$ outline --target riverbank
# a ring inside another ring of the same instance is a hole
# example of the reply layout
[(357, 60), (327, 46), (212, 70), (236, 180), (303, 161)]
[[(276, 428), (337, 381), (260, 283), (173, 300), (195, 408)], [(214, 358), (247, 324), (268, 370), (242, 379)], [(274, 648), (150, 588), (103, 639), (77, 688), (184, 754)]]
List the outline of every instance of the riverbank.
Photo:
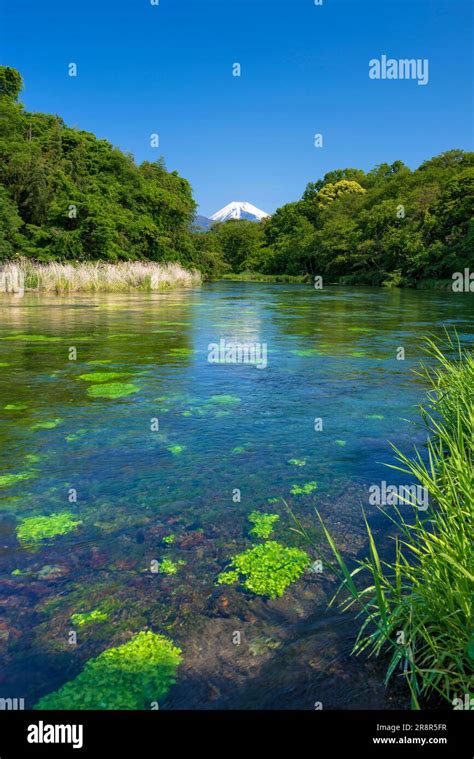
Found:
[(178, 287), (189, 287), (201, 284), (202, 276), (198, 271), (186, 269), (176, 262), (161, 263), (134, 261), (111, 263), (101, 261), (93, 262), (77, 262), (69, 263), (51, 262), (44, 264), (33, 262), (23, 258), (13, 262), (8, 262), (2, 266), (2, 291), (21, 293), (27, 290), (58, 294), (76, 292), (126, 292), (132, 290), (148, 291), (168, 289)]

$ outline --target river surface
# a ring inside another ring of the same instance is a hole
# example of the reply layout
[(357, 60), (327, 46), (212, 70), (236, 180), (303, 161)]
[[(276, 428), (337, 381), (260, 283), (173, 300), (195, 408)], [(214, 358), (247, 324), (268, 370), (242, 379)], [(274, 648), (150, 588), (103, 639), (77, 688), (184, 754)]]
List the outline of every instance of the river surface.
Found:
[[(308, 549), (313, 560), (319, 557), (294, 531), (282, 497), (310, 530), (316, 527), (316, 506), (350, 561), (365, 552), (362, 506), (382, 543), (389, 549), (389, 523), (369, 501), (369, 486), (382, 483), (407, 484), (404, 475), (384, 466), (395, 461), (388, 440), (408, 454), (414, 444), (423, 445), (424, 432), (413, 424), (426, 391), (424, 381), (413, 373), (421, 358), (420, 337), (455, 327), (464, 342), (473, 337), (473, 296), (441, 292), (332, 287), (319, 292), (308, 285), (219, 282), (184, 291), (64, 297), (30, 294), (4, 297), (0, 304), (0, 657), (0, 697), (25, 698), (26, 708), (79, 673), (86, 660), (146, 628), (168, 635), (184, 652), (178, 677), (161, 708), (316, 708), (396, 708), (409, 703), (402, 685), (383, 686), (383, 663), (349, 656), (356, 628), (350, 618), (326, 607), (337, 584), (329, 574), (308, 571), (278, 599), (258, 597), (239, 586), (215, 585), (232, 556), (253, 544), (247, 515), (256, 509), (280, 515), (271, 539)], [(267, 367), (241, 363), (210, 363), (209, 344), (223, 340), (265, 346)], [(31, 517), (66, 513), (79, 524), (68, 532), (34, 543), (19, 539), (19, 527)], [(71, 615), (101, 611), (101, 619), (74, 626)], [(150, 571), (153, 562), (173, 561), (174, 574)], [(77, 632), (77, 643), (70, 643), (70, 630)]]

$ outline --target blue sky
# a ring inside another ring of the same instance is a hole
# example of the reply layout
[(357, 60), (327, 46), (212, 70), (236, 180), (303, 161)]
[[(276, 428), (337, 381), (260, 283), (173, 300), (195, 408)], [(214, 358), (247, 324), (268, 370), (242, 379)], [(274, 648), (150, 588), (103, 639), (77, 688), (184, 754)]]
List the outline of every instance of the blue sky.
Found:
[[(401, 159), (413, 168), (436, 153), (456, 147), (472, 150), (472, 12), (469, 0), (323, 0), (323, 6), (314, 6), (314, 0), (160, 0), (156, 7), (148, 0), (1, 0), (0, 63), (18, 68), (26, 81), (22, 99), (27, 109), (60, 114), (68, 124), (93, 132), (134, 155), (138, 162), (164, 155), (167, 165), (190, 180), (202, 214), (208, 215), (232, 200), (247, 200), (271, 214), (280, 204), (300, 198), (307, 182), (316, 180), (329, 170), (349, 166), (368, 169), (381, 162)], [(373, 81), (368, 76), (369, 60), (381, 57), (429, 59), (429, 84), (421, 87), (416, 81)], [(78, 64), (77, 78), (67, 76), (70, 61)], [(158, 150), (149, 145), (152, 132), (161, 136)], [(314, 148), (314, 133), (323, 133), (323, 148)], [(241, 77), (232, 77), (232, 64), (241, 64)]]

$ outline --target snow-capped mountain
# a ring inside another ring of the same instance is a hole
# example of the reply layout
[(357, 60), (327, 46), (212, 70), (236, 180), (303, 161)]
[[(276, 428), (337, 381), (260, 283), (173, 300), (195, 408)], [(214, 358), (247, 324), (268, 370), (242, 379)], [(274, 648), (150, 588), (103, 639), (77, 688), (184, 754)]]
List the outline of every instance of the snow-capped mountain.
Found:
[(213, 221), (223, 222), (232, 219), (241, 219), (255, 221), (260, 221), (265, 218), (269, 217), (269, 215), (248, 202), (233, 201), (209, 217)]

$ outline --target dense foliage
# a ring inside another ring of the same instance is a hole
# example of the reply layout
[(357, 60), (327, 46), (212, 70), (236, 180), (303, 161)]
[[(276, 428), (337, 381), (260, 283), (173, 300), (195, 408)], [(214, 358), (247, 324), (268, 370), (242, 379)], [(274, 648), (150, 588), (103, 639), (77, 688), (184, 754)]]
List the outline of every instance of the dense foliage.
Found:
[(271, 218), (257, 225), (247, 222), (231, 221), (214, 227), (210, 233), (219, 239), (225, 260), (231, 263), (234, 272), (257, 271), (265, 274), (320, 275), (330, 281), (393, 285), (412, 285), (423, 279), (451, 278), (453, 273), (474, 266), (474, 154), (453, 149), (424, 163), (413, 172), (400, 161), (380, 165), (367, 173), (351, 168), (329, 172), (322, 180), (308, 184), (301, 200), (281, 206)]
[(262, 276), (323, 276), (326, 281), (410, 286), (420, 280), (451, 278), (453, 273), (474, 266), (474, 154), (453, 149), (429, 160), (413, 172), (400, 161), (379, 165), (367, 173), (354, 167), (327, 172), (323, 179), (308, 184), (300, 200), (286, 204), (261, 223), (237, 220), (214, 224), (209, 232), (197, 232), (192, 225), (196, 208), (189, 183), (175, 172), (168, 172), (162, 159), (137, 166), (132, 158), (93, 134), (66, 126), (59, 116), (26, 112), (17, 99), (22, 86), (21, 76), (15, 69), (0, 66), (0, 261), (21, 256), (38, 261), (177, 261), (187, 267), (199, 269), (207, 278), (253, 272)]
[(93, 134), (66, 126), (61, 117), (37, 113), (28, 113), (17, 100), (22, 78), (14, 69), (0, 66), (0, 261), (20, 255), (39, 261), (130, 260), (175, 261), (207, 270), (205, 245), (199, 240), (195, 247), (189, 230), (196, 208), (189, 183), (175, 172), (167, 171), (162, 159), (137, 166), (132, 158)]

